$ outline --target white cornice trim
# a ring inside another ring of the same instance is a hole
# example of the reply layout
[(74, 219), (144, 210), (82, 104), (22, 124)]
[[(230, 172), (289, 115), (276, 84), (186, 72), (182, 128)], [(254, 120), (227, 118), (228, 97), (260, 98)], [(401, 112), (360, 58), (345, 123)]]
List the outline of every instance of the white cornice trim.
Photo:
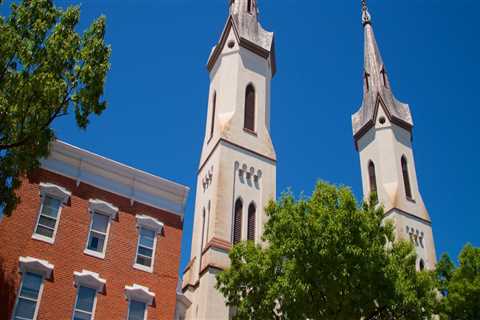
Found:
[(164, 226), (164, 224), (157, 219), (154, 218), (146, 215), (136, 215), (137, 226), (141, 227), (145, 227), (149, 229), (151, 229), (160, 234)]
[(92, 212), (96, 212), (103, 213), (109, 216), (114, 219), (115, 219), (119, 210), (118, 208), (111, 204), (107, 202), (101, 200), (95, 199), (90, 199), (89, 202), (89, 210)]
[(51, 144), (51, 152), (48, 158), (42, 159), (41, 164), (42, 168), (76, 180), (78, 185), (82, 182), (130, 199), (132, 205), (137, 202), (153, 207), (158, 208), (183, 217), (185, 210), (185, 205), (189, 191), (188, 187), (173, 182), (162, 178), (139, 170), (79, 148), (58, 140)]
[(50, 264), (48, 261), (35, 258), (31, 257), (27, 256), (29, 257), (20, 257), (19, 260), (20, 270), (22, 273), (26, 272), (30, 272), (37, 273), (48, 279), (51, 278), (52, 273), (54, 268), (54, 265)]
[(149, 290), (149, 288), (137, 284), (133, 284), (133, 286), (125, 286), (125, 295), (127, 299), (145, 303), (150, 306), (153, 302), (154, 297), (155, 299), (155, 294)]
[(46, 195), (49, 195), (62, 201), (62, 203), (67, 203), (71, 195), (71, 192), (60, 186), (50, 183), (40, 183), (39, 188), (40, 186), (40, 192), (42, 197)]
[(98, 292), (102, 292), (103, 291), (106, 284), (106, 280), (101, 278), (98, 273), (96, 273), (86, 270), (82, 270), (82, 272), (74, 272), (75, 285), (78, 287), (79, 286), (84, 286), (89, 288), (94, 289)]

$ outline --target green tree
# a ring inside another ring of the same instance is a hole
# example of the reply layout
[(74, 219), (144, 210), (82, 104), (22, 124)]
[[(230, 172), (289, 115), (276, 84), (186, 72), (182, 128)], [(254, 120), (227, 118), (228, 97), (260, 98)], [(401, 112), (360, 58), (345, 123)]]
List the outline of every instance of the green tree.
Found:
[[(392, 223), (382, 223), (384, 215), (383, 208), (368, 203), (358, 206), (350, 189), (320, 182), (311, 197), (297, 200), (290, 193), (284, 194), (277, 203), (271, 202), (266, 209), (269, 219), (265, 227), (263, 239), (268, 244), (262, 248), (250, 242), (237, 244), (230, 253), (231, 267), (217, 275), (217, 287), (226, 298), (227, 304), (236, 308), (236, 319), (409, 319), (425, 319), (431, 316), (435, 305), (434, 275), (429, 272), (416, 272), (416, 255), (412, 245), (407, 242), (394, 242)], [(370, 203), (376, 203), (373, 196)]]
[[(0, 16), (0, 209), (8, 216), (20, 201), (15, 191), (20, 185), (22, 176), (28, 174), (39, 166), (39, 159), (48, 155), (50, 143), (55, 136), (51, 126), (55, 119), (70, 113), (74, 114), (78, 126), (83, 129), (87, 127), (91, 113), (100, 115), (106, 107), (106, 102), (102, 100), (106, 75), (109, 69), (110, 47), (105, 44), (105, 17), (99, 17), (82, 35), (75, 31), (80, 19), (80, 9), (77, 5), (69, 7), (65, 10), (56, 7), (51, 0), (24, 0), (17, 4), (11, 4), (9, 17)], [(3, 0), (0, 0), (0, 6), (4, 6)]]
[(448, 255), (444, 254), (437, 265), (437, 271), (438, 287), (444, 296), (440, 303), (440, 315), (441, 319), (458, 320), (467, 320), (480, 319), (480, 248), (475, 248), (468, 243), (463, 249), (459, 257), (459, 265), (457, 268)]

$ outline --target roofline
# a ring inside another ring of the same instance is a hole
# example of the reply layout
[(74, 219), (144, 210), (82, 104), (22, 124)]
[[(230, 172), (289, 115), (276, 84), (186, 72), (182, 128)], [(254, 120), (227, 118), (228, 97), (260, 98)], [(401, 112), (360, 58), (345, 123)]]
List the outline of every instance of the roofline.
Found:
[(41, 160), (41, 167), (47, 170), (76, 180), (77, 186), (82, 182), (119, 195), (131, 200), (132, 205), (136, 202), (145, 204), (178, 215), (183, 218), (189, 191), (188, 187), (154, 175), (110, 159), (80, 148), (59, 140), (56, 140), (51, 143), (49, 156)]
[(212, 71), (219, 57), (226, 42), (228, 35), (229, 27), (233, 28), (235, 36), (240, 46), (266, 59), (271, 58), (272, 79), (276, 73), (276, 62), (274, 46), (274, 38), (272, 41), (272, 46), (270, 51), (265, 49), (251, 41), (240, 36), (236, 27), (232, 16), (230, 15), (224, 28), (222, 32), (222, 35), (220, 40), (215, 47), (212, 54), (211, 54), (207, 63), (207, 69), (210, 73)]

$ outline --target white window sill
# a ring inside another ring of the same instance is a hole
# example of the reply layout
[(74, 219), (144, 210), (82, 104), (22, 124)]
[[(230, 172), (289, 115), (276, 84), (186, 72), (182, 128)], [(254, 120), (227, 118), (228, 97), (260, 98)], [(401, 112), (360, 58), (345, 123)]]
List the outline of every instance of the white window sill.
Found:
[(32, 235), (32, 239), (48, 243), (53, 245), (55, 240), (56, 239), (52, 238), (46, 237), (35, 233)]
[(105, 259), (105, 253), (94, 251), (87, 249), (85, 249), (84, 252), (84, 254), (95, 257), (101, 259)]
[(133, 267), (135, 269), (146, 272), (151, 273), (153, 273), (153, 267), (149, 267), (139, 264), (134, 264)]

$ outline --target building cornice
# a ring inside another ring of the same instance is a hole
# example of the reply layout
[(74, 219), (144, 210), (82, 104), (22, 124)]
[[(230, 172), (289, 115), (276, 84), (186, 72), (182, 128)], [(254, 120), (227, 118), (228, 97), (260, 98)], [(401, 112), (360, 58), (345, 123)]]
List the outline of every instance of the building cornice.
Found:
[(50, 155), (41, 161), (41, 167), (46, 170), (74, 179), (77, 183), (77, 187), (80, 183), (85, 183), (130, 199), (132, 205), (137, 202), (178, 215), (183, 218), (185, 210), (185, 206), (189, 191), (188, 187), (173, 182), (145, 172), (68, 144), (62, 141), (57, 140), (52, 142)]

